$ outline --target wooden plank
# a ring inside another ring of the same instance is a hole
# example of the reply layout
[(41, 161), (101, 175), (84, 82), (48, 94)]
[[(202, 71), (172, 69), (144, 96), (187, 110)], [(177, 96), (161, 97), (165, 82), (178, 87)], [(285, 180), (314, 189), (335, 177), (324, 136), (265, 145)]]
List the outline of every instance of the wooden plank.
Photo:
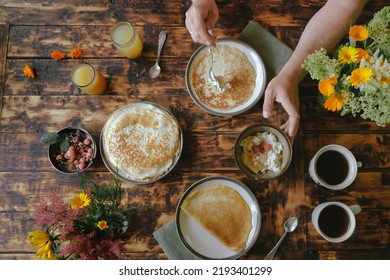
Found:
[[(315, 251), (326, 251), (328, 250), (333, 251), (338, 250), (342, 251), (357, 250), (370, 250), (373, 248), (380, 250), (388, 250), (388, 241), (390, 237), (390, 226), (388, 222), (390, 215), (389, 211), (384, 212), (380, 211), (363, 211), (356, 215), (356, 223), (357, 223), (355, 231), (351, 238), (344, 242), (340, 243), (331, 243), (322, 238), (314, 228), (311, 222), (311, 211), (308, 211), (306, 216), (308, 221), (307, 226), (307, 249)], [(388, 254), (387, 258), (389, 258)]]
[(324, 146), (330, 144), (339, 144), (349, 149), (354, 155), (357, 161), (362, 162), (362, 168), (359, 170), (371, 169), (390, 168), (390, 138), (388, 134), (377, 134), (373, 132), (369, 134), (320, 134), (320, 136), (316, 134), (304, 134), (303, 141), (305, 149), (304, 157), (305, 167), (307, 168), (310, 160), (319, 149)]
[[(12, 26), (10, 32), (10, 47), (7, 54), (11, 58), (50, 58), (51, 51), (58, 50), (65, 52), (68, 58), (70, 58), (69, 54), (75, 44), (83, 49), (83, 53), (82, 58), (97, 58), (101, 57), (105, 58), (116, 59), (125, 58), (121, 54), (115, 47), (112, 42), (109, 34), (111, 25), (87, 26), (66, 25), (64, 26)], [(159, 32), (163, 30), (168, 34), (161, 56), (163, 58), (188, 59), (192, 54), (200, 45), (193, 42), (187, 30), (184, 26), (180, 27), (172, 27), (151, 25), (135, 27), (138, 34), (143, 42), (144, 48), (141, 56), (137, 61), (145, 59), (155, 59), (157, 52), (157, 41)], [(219, 37), (237, 38), (242, 30), (237, 28), (221, 29), (215, 29)], [(284, 36), (287, 37), (287, 31), (284, 31)]]
[(5, 68), (6, 62), (6, 56), (7, 52), (8, 40), (9, 26), (4, 24), (0, 24), (0, 115), (1, 117), (2, 109), (2, 100), (4, 93), (4, 88), (5, 76), (6, 66)]
[(348, 187), (342, 190), (333, 191), (315, 184), (307, 173), (305, 177), (306, 195), (306, 200), (305, 204), (307, 208), (312, 210), (320, 203), (328, 201), (339, 201), (349, 205), (356, 204), (358, 203), (364, 209), (368, 211), (390, 211), (390, 172), (382, 171), (384, 172), (359, 172), (354, 182)]
[(363, 250), (333, 251), (311, 251), (307, 253), (308, 259), (318, 260), (316, 259), (329, 260), (388, 260), (390, 255), (390, 249), (386, 248), (387, 249), (367, 249)]

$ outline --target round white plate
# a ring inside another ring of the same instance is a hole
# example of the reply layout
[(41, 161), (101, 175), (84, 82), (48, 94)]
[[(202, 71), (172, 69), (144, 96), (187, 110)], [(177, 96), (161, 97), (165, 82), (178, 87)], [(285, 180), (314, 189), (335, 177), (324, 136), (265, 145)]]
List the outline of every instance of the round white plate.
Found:
[(259, 101), (263, 94), (265, 89), (266, 81), (266, 70), (263, 62), (261, 58), (255, 50), (248, 44), (238, 39), (231, 39), (226, 38), (217, 40), (217, 45), (225, 45), (237, 48), (243, 52), (246, 56), (255, 69), (257, 74), (256, 77), (256, 83), (254, 91), (251, 97), (248, 101), (241, 105), (233, 109), (229, 110), (219, 110), (215, 108), (211, 108), (200, 101), (194, 92), (192, 82), (189, 78), (192, 71), (192, 68), (197, 62), (204, 54), (208, 53), (208, 47), (204, 45), (199, 48), (194, 52), (189, 61), (186, 70), (185, 78), (187, 89), (191, 97), (197, 105), (206, 111), (214, 115), (225, 116), (232, 116), (240, 114), (250, 109)]
[[(214, 176), (202, 179), (194, 184), (185, 192), (178, 205), (176, 216), (176, 225), (178, 234), (184, 246), (192, 253), (202, 259), (237, 259), (247, 252), (254, 244), (259, 234), (261, 226), (261, 214), (259, 205), (256, 198), (249, 188), (239, 181), (225, 176)], [(251, 211), (252, 221), (252, 229), (249, 235), (247, 243), (244, 249), (239, 252), (234, 252), (228, 248), (183, 211), (181, 211), (181, 205), (186, 198), (194, 189), (206, 187), (213, 184), (221, 184), (236, 190), (244, 199), (247, 203)]]

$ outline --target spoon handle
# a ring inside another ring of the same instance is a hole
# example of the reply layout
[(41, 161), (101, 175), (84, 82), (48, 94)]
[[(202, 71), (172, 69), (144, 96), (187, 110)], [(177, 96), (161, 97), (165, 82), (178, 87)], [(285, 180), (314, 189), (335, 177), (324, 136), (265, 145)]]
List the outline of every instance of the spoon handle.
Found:
[(165, 42), (167, 36), (165, 32), (161, 31), (159, 35), (158, 46), (157, 59), (157, 63), (159, 60), (159, 56), (160, 58), (161, 51)]
[(267, 255), (265, 258), (265, 260), (272, 260), (277, 250), (285, 236), (286, 236), (287, 232), (284, 232), (284, 233), (278, 242), (273, 248)]

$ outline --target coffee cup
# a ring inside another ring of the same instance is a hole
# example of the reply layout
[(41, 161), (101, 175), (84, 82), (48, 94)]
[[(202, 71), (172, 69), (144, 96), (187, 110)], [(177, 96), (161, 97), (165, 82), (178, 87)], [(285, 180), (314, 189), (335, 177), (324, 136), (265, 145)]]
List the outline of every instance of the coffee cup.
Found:
[(343, 189), (352, 184), (356, 177), (358, 167), (362, 166), (361, 162), (357, 162), (351, 151), (344, 147), (336, 144), (331, 144), (323, 147), (314, 155), (309, 164), (309, 172), (310, 176), (317, 184), (333, 190), (338, 190)]
[(347, 206), (346, 204), (339, 202), (327, 202), (319, 204), (313, 211), (312, 216), (312, 223), (314, 227), (317, 231), (322, 237), (330, 242), (337, 243), (345, 241), (352, 236), (356, 226), (356, 222), (355, 215), (361, 211), (361, 207), (358, 205)]

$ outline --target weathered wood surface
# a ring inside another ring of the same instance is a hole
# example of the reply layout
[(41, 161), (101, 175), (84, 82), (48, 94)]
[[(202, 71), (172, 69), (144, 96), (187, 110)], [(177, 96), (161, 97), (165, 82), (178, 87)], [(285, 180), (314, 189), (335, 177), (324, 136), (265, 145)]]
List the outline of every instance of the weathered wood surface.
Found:
[[(158, 0), (114, 1), (10, 1), (2, 0), (0, 4), (0, 219), (0, 259), (33, 259), (34, 252), (26, 241), (26, 234), (35, 228), (28, 218), (50, 189), (67, 199), (80, 190), (78, 176), (65, 176), (54, 171), (47, 159), (46, 147), (38, 140), (47, 131), (56, 131), (65, 126), (74, 125), (88, 129), (98, 141), (102, 127), (110, 114), (127, 103), (142, 100), (156, 102), (169, 109), (177, 118), (183, 131), (184, 145), (182, 156), (172, 172), (156, 183), (145, 186), (124, 182), (125, 195), (124, 202), (138, 207), (132, 215), (133, 220), (125, 257), (129, 259), (167, 259), (152, 233), (175, 217), (176, 206), (183, 193), (191, 184), (207, 176), (224, 175), (240, 180), (254, 192), (261, 206), (262, 224), (260, 235), (255, 245), (243, 259), (262, 259), (283, 234), (283, 221), (290, 216), (297, 215), (300, 223), (294, 234), (288, 236), (279, 249), (276, 258), (283, 259), (390, 259), (390, 229), (388, 223), (390, 212), (390, 128), (377, 126), (370, 121), (325, 111), (316, 103), (317, 85), (308, 77), (300, 87), (302, 124), (294, 145), (293, 160), (288, 170), (279, 179), (261, 183), (251, 181), (238, 170), (233, 157), (234, 142), (239, 133), (250, 124), (264, 122), (279, 125), (287, 119), (280, 105), (267, 121), (262, 118), (262, 100), (248, 112), (234, 117), (221, 117), (210, 115), (199, 108), (187, 93), (184, 76), (188, 60), (199, 45), (192, 42), (184, 25), (184, 14), (189, 6), (189, 1)], [(294, 48), (306, 23), (326, 1), (256, 1), (218, 0), (220, 15), (216, 30), (218, 37), (236, 38), (250, 20), (256, 20), (286, 44)], [(363, 164), (354, 183), (345, 190), (333, 192), (318, 186), (311, 180), (307, 170), (310, 159), (321, 146), (336, 143), (348, 147)], [(322, 239), (311, 224), (311, 212), (319, 203), (335, 200), (351, 205), (359, 203), (363, 210), (358, 214), (356, 231), (352, 238), (342, 244), (332, 244)], [(69, 53), (75, 43), (84, 49), (82, 60), (90, 62), (100, 70), (109, 82), (107, 92), (100, 96), (86, 95), (73, 86), (69, 80), (70, 68), (79, 61), (68, 58), (59, 62), (50, 59), (50, 52), (55, 49)], [(109, 29), (118, 20), (127, 20), (133, 23), (144, 43), (142, 58), (135, 60), (124, 59), (110, 42)], [(155, 59), (158, 33), (163, 30), (169, 33), (160, 62), (163, 71), (158, 79), (151, 80), (147, 74)], [(111, 176), (99, 155), (86, 174), (98, 180), (108, 180)], [(370, 0), (357, 22), (365, 22), (387, 2)], [(37, 68), (37, 78), (29, 79), (22, 74), (25, 63)]]

